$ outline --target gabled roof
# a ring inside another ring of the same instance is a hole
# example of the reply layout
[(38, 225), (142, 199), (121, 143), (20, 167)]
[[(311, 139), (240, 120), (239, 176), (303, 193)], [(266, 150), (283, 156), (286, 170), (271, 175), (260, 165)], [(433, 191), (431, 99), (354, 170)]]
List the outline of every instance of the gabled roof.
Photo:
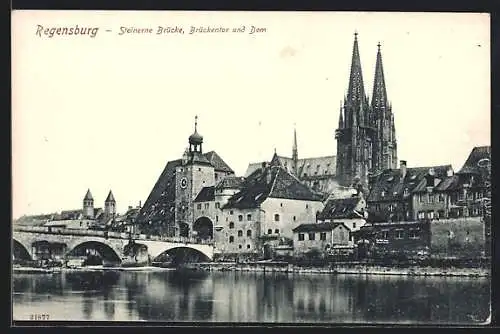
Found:
[(344, 198), (331, 199), (327, 200), (324, 209), (320, 213), (317, 218), (317, 219), (321, 220), (330, 219), (362, 218), (361, 213), (357, 215), (354, 211), (356, 207), (363, 198), (357, 196), (356, 197)]
[(208, 152), (203, 154), (212, 165), (215, 169), (217, 171), (222, 171), (226, 172), (235, 173), (234, 172), (224, 160), (214, 151), (213, 151)]
[(402, 200), (404, 197), (405, 190), (406, 188), (409, 195), (409, 193), (422, 191), (426, 189), (427, 181), (427, 177), (430, 171), (433, 171), (435, 176), (442, 181), (448, 177), (448, 170), (452, 170), (451, 165), (442, 165), (438, 166), (407, 168), (405, 179), (401, 179), (402, 175), (400, 169), (386, 169), (376, 176), (372, 186), (372, 188), (367, 198), (368, 202)]
[(306, 224), (302, 224), (291, 230), (296, 233), (299, 232), (306, 232), (304, 233), (310, 232), (331, 231), (341, 225), (345, 227), (347, 229), (349, 229), (344, 223), (340, 222), (330, 222), (326, 223), (318, 223)]
[(208, 186), (210, 187), (205, 187), (201, 189), (194, 201), (195, 202), (201, 202), (214, 201), (215, 199), (214, 191), (215, 187), (213, 186)]
[(481, 174), (481, 169), (478, 164), (480, 160), (485, 159), (491, 159), (491, 146), (482, 146), (480, 147), (474, 147), (463, 166), (457, 174), (473, 173), (477, 174)]
[(296, 178), (288, 172), (281, 166), (266, 166), (268, 167), (258, 169), (248, 176), (242, 186), (242, 190), (237, 193), (230, 198), (224, 208), (254, 208), (259, 206), (266, 198), (278, 198), (313, 201), (321, 201), (320, 196), (313, 192), (310, 188), (303, 184)]
[(162, 220), (173, 221), (175, 212), (175, 171), (177, 167), (182, 165), (182, 159), (169, 161), (161, 174), (143, 206), (137, 218), (138, 222), (144, 222)]

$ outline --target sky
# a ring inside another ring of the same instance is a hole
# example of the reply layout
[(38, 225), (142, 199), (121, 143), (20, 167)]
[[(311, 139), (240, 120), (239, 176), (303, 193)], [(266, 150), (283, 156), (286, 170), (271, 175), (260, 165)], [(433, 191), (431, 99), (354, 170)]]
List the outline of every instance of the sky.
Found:
[[(334, 133), (338, 120), (340, 103), (347, 90), (354, 34), (357, 30), (365, 90), (371, 97), (378, 41), (381, 46), (388, 97), (392, 104), (395, 120), (399, 159), (406, 160), (409, 167), (451, 164), (457, 172), (474, 146), (490, 145), (490, 19), (488, 14), (471, 13), (199, 12), (14, 11), (12, 17), (12, 154), (13, 217), (81, 208), (86, 189), (91, 189), (96, 207), (101, 207), (111, 188), (120, 212), (144, 202), (168, 161), (180, 158), (194, 129), (194, 116), (198, 115), (198, 132), (204, 136), (203, 151), (215, 150), (239, 175), (243, 175), (249, 163), (270, 160), (275, 150), (280, 155), (291, 156), (294, 126), (297, 131), (299, 158), (337, 154)], [(39, 28), (72, 27), (99, 27), (96, 35), (53, 36), (36, 33)], [(229, 27), (229, 33), (188, 33), (191, 27)], [(153, 34), (119, 34), (121, 27), (153, 28)], [(185, 34), (156, 34), (158, 27), (183, 27)], [(232, 33), (232, 27), (246, 26), (244, 33)], [(252, 25), (267, 31), (249, 34)]]

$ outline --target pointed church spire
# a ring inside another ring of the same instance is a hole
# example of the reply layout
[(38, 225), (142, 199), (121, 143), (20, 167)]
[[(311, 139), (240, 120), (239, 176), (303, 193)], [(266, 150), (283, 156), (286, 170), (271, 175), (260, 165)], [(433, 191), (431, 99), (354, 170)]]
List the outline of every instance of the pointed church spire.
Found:
[(105, 202), (115, 202), (115, 199), (111, 190), (110, 190), (106, 199)]
[(381, 51), (381, 46), (380, 41), (377, 46), (378, 48), (376, 63), (374, 83), (373, 87), (372, 102), (372, 107), (376, 107), (383, 108), (388, 105), (386, 88), (385, 83)]
[(86, 195), (85, 194), (84, 200), (93, 200), (93, 197), (90, 191), (90, 189), (88, 189)]
[(294, 175), (297, 175), (298, 171), (298, 149), (297, 140), (296, 127), (294, 123), (294, 140), (292, 154), (292, 173), (293, 171)]
[(298, 150), (297, 139), (296, 128), (294, 124), (294, 136), (293, 149), (294, 155)]
[(364, 101), (365, 97), (364, 85), (363, 82), (361, 64), (359, 52), (358, 41), (357, 35), (359, 33), (355, 32), (354, 37), (353, 49), (352, 54), (351, 68), (349, 82), (347, 96), (348, 101), (351, 103), (355, 102), (360, 102)]

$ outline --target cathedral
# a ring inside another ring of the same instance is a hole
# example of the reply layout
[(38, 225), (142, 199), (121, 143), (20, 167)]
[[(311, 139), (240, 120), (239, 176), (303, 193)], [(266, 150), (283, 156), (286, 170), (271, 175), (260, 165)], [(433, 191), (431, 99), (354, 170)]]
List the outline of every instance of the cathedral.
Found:
[(394, 116), (392, 112), (392, 107), (388, 100), (384, 77), (381, 51), (379, 42), (378, 47), (372, 96), (371, 102), (365, 92), (358, 43), (357, 33), (355, 33), (348, 90), (339, 113), (338, 128), (335, 135), (337, 141), (336, 174), (341, 185), (351, 185), (359, 180), (366, 190), (369, 174), (376, 174), (385, 169), (392, 169), (397, 168), (397, 144), (395, 130)]
[[(341, 106), (338, 121), (338, 127), (335, 132), (335, 138), (337, 142), (337, 155), (307, 158), (299, 158), (296, 131), (293, 138), (292, 157), (286, 157), (275, 154), (271, 160), (276, 160), (291, 173), (314, 190), (326, 196), (339, 197), (348, 196), (353, 185), (359, 185), (367, 192), (369, 175), (375, 175), (385, 169), (397, 168), (397, 146), (394, 117), (391, 104), (388, 99), (385, 83), (380, 42), (378, 47), (372, 96), (370, 100), (365, 92), (358, 42), (358, 36), (355, 32), (348, 89)], [(249, 175), (260, 166), (261, 162), (249, 164), (245, 176)]]

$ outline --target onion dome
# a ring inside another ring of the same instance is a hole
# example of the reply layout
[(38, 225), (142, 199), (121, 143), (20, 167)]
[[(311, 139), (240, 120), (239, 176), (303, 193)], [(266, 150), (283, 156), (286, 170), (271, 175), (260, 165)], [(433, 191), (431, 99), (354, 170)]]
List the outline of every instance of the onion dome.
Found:
[(189, 143), (194, 145), (198, 145), (202, 143), (203, 142), (203, 138), (197, 131), (197, 115), (195, 118), (195, 130), (193, 134), (189, 137)]

